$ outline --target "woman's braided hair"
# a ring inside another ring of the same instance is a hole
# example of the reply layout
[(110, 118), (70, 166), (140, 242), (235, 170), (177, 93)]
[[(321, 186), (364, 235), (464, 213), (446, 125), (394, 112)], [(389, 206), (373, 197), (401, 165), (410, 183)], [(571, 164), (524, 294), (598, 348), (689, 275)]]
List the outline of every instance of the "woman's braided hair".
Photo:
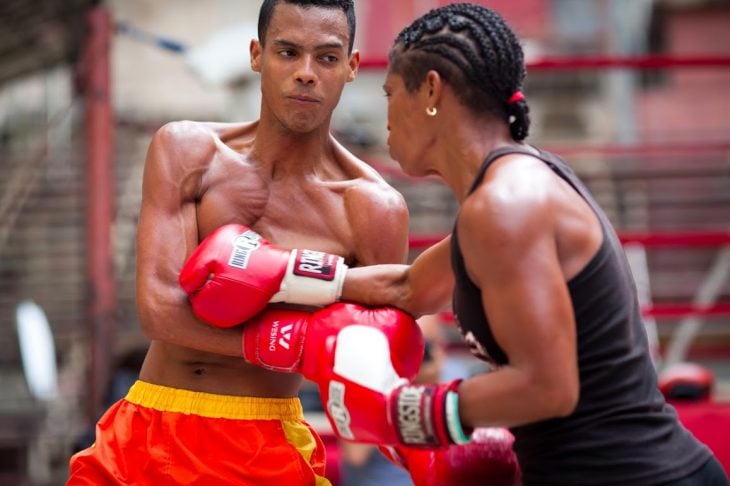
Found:
[(516, 36), (499, 14), (483, 6), (467, 3), (457, 3), (432, 10), (412, 23), (397, 36), (389, 54), (389, 69), (403, 78), (406, 87), (411, 93), (419, 88), (429, 70), (436, 70), (444, 80), (451, 84), (459, 100), (477, 116), (488, 115), (495, 116), (508, 122), (513, 140), (520, 141), (527, 137), (530, 123), (528, 105), (524, 99), (510, 100), (516, 92), (521, 91), (526, 72), (522, 48)]

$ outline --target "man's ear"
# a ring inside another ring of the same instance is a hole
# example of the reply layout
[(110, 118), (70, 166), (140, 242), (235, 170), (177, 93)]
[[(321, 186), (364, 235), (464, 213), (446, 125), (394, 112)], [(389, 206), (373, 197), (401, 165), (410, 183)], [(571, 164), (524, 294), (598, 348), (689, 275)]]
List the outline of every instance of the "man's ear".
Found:
[(260, 72), (260, 58), (262, 54), (262, 47), (260, 43), (257, 39), (252, 39), (250, 43), (249, 49), (250, 53), (250, 59), (251, 69), (255, 72)]
[(354, 80), (357, 74), (359, 68), (360, 60), (360, 54), (358, 50), (353, 50), (352, 54), (351, 54), (348, 62), (350, 71), (348, 75), (347, 82), (350, 82)]

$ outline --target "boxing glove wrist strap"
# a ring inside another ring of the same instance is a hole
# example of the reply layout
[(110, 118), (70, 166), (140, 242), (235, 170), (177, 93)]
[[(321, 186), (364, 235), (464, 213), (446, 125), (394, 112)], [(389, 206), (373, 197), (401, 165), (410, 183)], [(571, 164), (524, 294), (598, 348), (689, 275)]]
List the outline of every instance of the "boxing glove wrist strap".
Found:
[(396, 389), (391, 397), (391, 419), (396, 429), (400, 442), (406, 446), (431, 448), (440, 447), (445, 447), (451, 444), (463, 444), (470, 440), (461, 423), (458, 410), (458, 396), (457, 389), (460, 379), (449, 384), (435, 385), (404, 385)]
[(337, 302), (340, 298), (347, 268), (342, 257), (335, 255), (318, 251), (296, 249), (291, 251), (285, 275), (281, 283), (279, 291), (271, 298), (269, 302), (283, 302), (316, 306), (322, 306)]

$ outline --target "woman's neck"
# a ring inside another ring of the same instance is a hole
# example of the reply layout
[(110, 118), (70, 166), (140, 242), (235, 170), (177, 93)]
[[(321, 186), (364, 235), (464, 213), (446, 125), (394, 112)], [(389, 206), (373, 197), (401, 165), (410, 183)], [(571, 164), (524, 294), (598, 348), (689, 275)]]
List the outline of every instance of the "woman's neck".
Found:
[(487, 155), (494, 150), (502, 147), (520, 144), (512, 139), (506, 124), (492, 120), (480, 120), (471, 118), (462, 118), (460, 122), (444, 123), (443, 136), (438, 138), (440, 142), (440, 155), (437, 159), (440, 166), (437, 171), (452, 190), (459, 204), (465, 199), (471, 186)]

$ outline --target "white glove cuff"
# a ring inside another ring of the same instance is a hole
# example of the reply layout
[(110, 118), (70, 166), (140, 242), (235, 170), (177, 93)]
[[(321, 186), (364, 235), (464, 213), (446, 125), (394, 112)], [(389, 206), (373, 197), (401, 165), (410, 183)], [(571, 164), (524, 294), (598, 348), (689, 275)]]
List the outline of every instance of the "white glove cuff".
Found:
[(344, 258), (339, 256), (312, 250), (292, 250), (289, 259), (285, 275), (278, 292), (271, 298), (269, 302), (284, 302), (303, 305), (322, 306), (332, 304), (340, 299), (345, 278), (348, 267), (344, 262)]

